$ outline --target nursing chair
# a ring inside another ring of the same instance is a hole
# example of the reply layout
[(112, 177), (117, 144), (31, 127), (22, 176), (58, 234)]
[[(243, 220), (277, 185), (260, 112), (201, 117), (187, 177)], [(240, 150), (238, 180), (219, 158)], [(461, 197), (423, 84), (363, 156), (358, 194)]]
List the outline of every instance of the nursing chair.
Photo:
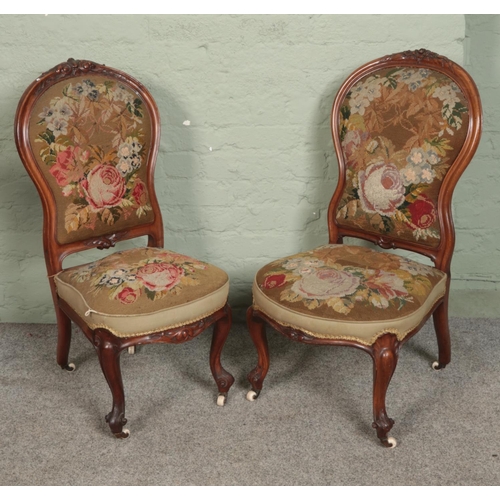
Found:
[[(150, 93), (140, 82), (123, 72), (89, 61), (70, 59), (43, 74), (28, 87), (20, 100), (15, 120), (15, 140), (20, 157), (39, 193), (43, 208), (43, 244), (49, 282), (56, 313), (58, 331), (57, 362), (64, 370), (73, 371), (76, 367), (68, 361), (72, 321), (78, 325), (94, 347), (113, 398), (112, 411), (105, 417), (113, 434), (119, 438), (126, 438), (125, 398), (120, 367), (120, 354), (125, 349), (152, 343), (182, 343), (192, 339), (212, 325), (214, 329), (210, 352), (210, 367), (219, 391), (217, 404), (223, 405), (234, 378), (221, 366), (220, 355), (231, 326), (231, 311), (227, 301), (229, 285), (227, 273), (213, 265), (163, 248), (164, 240), (162, 217), (154, 188), (154, 170), (160, 139), (160, 121), (158, 109)], [(112, 253), (99, 260), (63, 270), (63, 259), (70, 254), (94, 248), (108, 249), (120, 241), (147, 235), (147, 246)]]
[[(433, 314), (439, 354), (432, 366), (435, 370), (443, 369), (450, 361), (450, 338), (448, 322), (448, 300), (451, 275), (450, 267), (455, 241), (451, 204), (454, 187), (476, 151), (480, 138), (482, 117), (480, 100), (476, 86), (466, 71), (451, 60), (424, 49), (395, 54), (372, 61), (357, 69), (342, 85), (334, 101), (331, 122), (333, 139), (339, 166), (338, 184), (328, 207), (329, 244), (276, 260), (258, 270), (253, 285), (253, 304), (247, 311), (248, 328), (258, 351), (258, 363), (248, 376), (252, 388), (246, 396), (252, 402), (259, 394), (269, 367), (269, 355), (265, 329), (266, 323), (291, 340), (309, 344), (353, 346), (366, 352), (373, 358), (373, 425), (382, 444), (393, 448), (397, 441), (388, 435), (395, 422), (386, 413), (386, 391), (396, 367), (400, 349), (424, 324)], [(343, 237), (354, 237), (369, 241), (384, 249), (403, 249), (428, 257), (435, 265), (428, 265), (391, 253), (356, 245), (343, 244)]]

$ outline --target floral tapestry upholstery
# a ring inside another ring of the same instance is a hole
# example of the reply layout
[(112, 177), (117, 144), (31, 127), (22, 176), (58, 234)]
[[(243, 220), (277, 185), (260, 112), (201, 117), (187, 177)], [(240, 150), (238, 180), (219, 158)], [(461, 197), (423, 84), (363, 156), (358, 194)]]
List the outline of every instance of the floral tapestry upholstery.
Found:
[(391, 68), (370, 75), (359, 81), (351, 88), (342, 104), (338, 123), (343, 156), (346, 168), (346, 185), (337, 209), (336, 218), (337, 223), (373, 233), (390, 234), (404, 240), (415, 241), (431, 247), (439, 246), (440, 232), (437, 211), (438, 193), (444, 177), (462, 147), (468, 129), (468, 110), (467, 103), (461, 91), (450, 78), (436, 71), (414, 68)]
[(167, 250), (147, 247), (121, 251), (91, 263), (67, 269), (56, 275), (55, 279), (58, 295), (70, 305), (91, 328), (104, 327), (121, 337), (140, 335), (189, 323), (207, 316), (224, 306), (227, 300), (229, 285), (228, 276), (224, 271), (210, 264)]
[(282, 325), (294, 327), (321, 338), (348, 338), (367, 344), (374, 342), (378, 335), (388, 332), (396, 333), (400, 340), (419, 324), (432, 307), (446, 292), (446, 274), (434, 268), (403, 257), (358, 246), (340, 245), (325, 245), (312, 250), (277, 260), (265, 266), (257, 273), (253, 288), (254, 308), (259, 309)]
[(85, 77), (74, 77), (58, 83), (48, 88), (35, 103), (29, 126), (30, 143), (40, 169), (52, 190), (57, 208), (57, 240), (62, 244), (119, 231), (131, 226), (152, 221), (154, 217), (146, 185), (146, 166), (150, 152), (151, 133), (150, 116), (140, 97), (124, 83), (99, 75), (89, 75)]

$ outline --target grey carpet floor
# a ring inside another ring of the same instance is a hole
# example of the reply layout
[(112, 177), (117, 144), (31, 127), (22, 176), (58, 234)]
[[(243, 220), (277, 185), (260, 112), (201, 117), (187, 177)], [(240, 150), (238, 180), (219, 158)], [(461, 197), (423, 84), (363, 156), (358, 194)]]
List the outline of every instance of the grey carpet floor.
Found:
[(443, 372), (433, 372), (429, 366), (438, 351), (431, 322), (404, 346), (387, 396), (388, 413), (396, 422), (391, 434), (399, 441), (395, 450), (381, 447), (371, 426), (372, 363), (368, 355), (353, 348), (308, 346), (290, 342), (271, 329), (268, 333), (272, 364), (260, 397), (253, 403), (246, 401), (246, 374), (255, 365), (256, 355), (244, 325), (234, 325), (223, 354), (223, 365), (237, 378), (224, 408), (215, 406), (217, 391), (208, 366), (209, 331), (187, 344), (142, 346), (135, 355), (122, 354), (122, 370), (126, 393), (129, 440), (116, 440), (111, 434), (103, 416), (111, 409), (111, 396), (91, 345), (78, 330), (74, 332), (71, 357), (78, 367), (72, 374), (61, 371), (55, 361), (56, 330), (54, 325), (0, 324), (0, 485), (500, 485), (500, 320), (474, 319), (452, 319), (453, 361)]

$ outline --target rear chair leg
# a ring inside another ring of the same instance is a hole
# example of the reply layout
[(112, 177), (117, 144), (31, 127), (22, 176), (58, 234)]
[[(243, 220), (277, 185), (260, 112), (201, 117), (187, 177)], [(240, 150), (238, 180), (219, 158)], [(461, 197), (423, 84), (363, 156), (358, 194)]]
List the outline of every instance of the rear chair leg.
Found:
[(74, 363), (68, 363), (71, 340), (71, 321), (65, 313), (57, 306), (55, 307), (56, 313), (58, 331), (57, 352), (57, 364), (64, 370), (71, 372), (76, 368)]
[(435, 370), (440, 370), (446, 367), (446, 365), (450, 363), (451, 359), (451, 342), (449, 330), (448, 311), (448, 293), (441, 304), (436, 309), (433, 314), (433, 318), (438, 344), (438, 361), (432, 362), (432, 368)]
[(248, 375), (248, 379), (253, 389), (247, 393), (246, 399), (253, 402), (259, 395), (261, 391), (264, 379), (269, 369), (269, 353), (267, 339), (265, 329), (265, 324), (262, 320), (255, 316), (253, 307), (249, 307), (247, 311), (247, 323), (250, 335), (256, 347), (258, 355), (258, 361), (257, 365)]

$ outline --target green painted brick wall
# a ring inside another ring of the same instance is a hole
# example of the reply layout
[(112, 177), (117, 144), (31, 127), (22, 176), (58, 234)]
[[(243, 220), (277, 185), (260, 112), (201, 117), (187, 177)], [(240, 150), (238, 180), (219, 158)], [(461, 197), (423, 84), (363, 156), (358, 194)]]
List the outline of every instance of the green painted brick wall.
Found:
[[(330, 104), (343, 80), (362, 63), (386, 54), (425, 47), (461, 63), (471, 61), (469, 69), (495, 108), (495, 78), (487, 73), (493, 70), (482, 48), (487, 36), (499, 36), (488, 16), (437, 15), (278, 15), (252, 16), (230, 15), (38, 16), (0, 15), (0, 160), (0, 322), (55, 322), (43, 258), (41, 202), (17, 155), (13, 137), (13, 119), (21, 93), (40, 73), (70, 57), (93, 60), (130, 73), (147, 86), (157, 101), (162, 119), (162, 141), (157, 165), (156, 184), (164, 219), (167, 247), (211, 262), (225, 269), (231, 277), (230, 303), (240, 311), (251, 302), (250, 286), (256, 270), (270, 260), (327, 242), (326, 208), (336, 183), (337, 167), (329, 129)], [(453, 267), (452, 313), (464, 314), (466, 306), (478, 315), (498, 315), (493, 303), (500, 275), (498, 216), (492, 214), (497, 199), (493, 165), (498, 127), (485, 112), (488, 135), (476, 160), (455, 194), (457, 249)], [(82, 263), (105, 255), (96, 250), (68, 258), (67, 265)], [(119, 249), (144, 244), (142, 240), (119, 244)], [(485, 296), (473, 308), (470, 299), (481, 295)], [(491, 27), (492, 33), (484, 34), (484, 23)]]
[(457, 243), (452, 265), (453, 279), (451, 313), (455, 315), (491, 317), (500, 317), (500, 185), (497, 174), (500, 163), (500, 125), (497, 119), (500, 109), (500, 15), (466, 15), (466, 37), (464, 41), (464, 66), (476, 81), (481, 97), (483, 109), (483, 134), (478, 150), (470, 166), (464, 173), (456, 189), (454, 199), (454, 214), (457, 237)]

